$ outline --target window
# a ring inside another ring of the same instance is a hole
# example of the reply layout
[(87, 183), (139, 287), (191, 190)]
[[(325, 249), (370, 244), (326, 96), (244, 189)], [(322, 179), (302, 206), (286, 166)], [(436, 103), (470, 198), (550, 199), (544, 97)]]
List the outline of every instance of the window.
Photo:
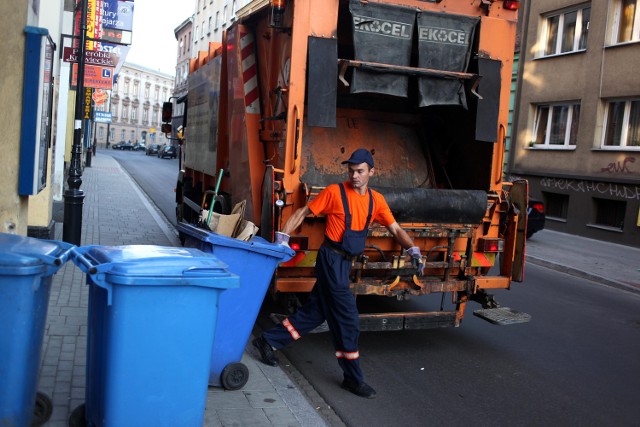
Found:
[(569, 196), (562, 194), (543, 192), (543, 196), (545, 204), (545, 214), (547, 218), (560, 219), (566, 221), (567, 217), (568, 208), (569, 202)]
[(580, 107), (580, 103), (566, 103), (562, 104), (550, 104), (537, 106), (534, 130), (534, 139), (530, 145), (542, 148), (562, 148), (575, 147), (577, 142), (577, 136), (579, 124)]
[(590, 14), (590, 6), (583, 7), (545, 16), (543, 23), (543, 42), (541, 45), (544, 50), (540, 56), (550, 56), (569, 52), (582, 51), (586, 49)]
[(640, 14), (638, 11), (637, 0), (615, 0), (614, 5), (613, 19), (611, 29), (610, 39), (612, 44), (624, 43), (627, 42), (640, 40)]
[(602, 148), (608, 148), (640, 150), (640, 99), (629, 99), (625, 100), (616, 100), (608, 102), (605, 114), (604, 132), (604, 136)]
[(123, 120), (126, 120), (128, 113), (128, 108), (127, 106), (123, 106), (122, 110), (122, 114), (121, 116)]
[(115, 138), (115, 129), (112, 129), (111, 127), (110, 132), (109, 139), (113, 141)]
[(225, 5), (223, 9), (222, 20), (222, 26), (224, 26), (226, 25), (227, 15), (227, 5)]
[(149, 98), (149, 92), (150, 84), (147, 83), (145, 86), (145, 90), (144, 97), (147, 101)]
[(231, 20), (234, 20), (236, 16), (236, 6), (237, 8), (236, 0), (233, 0), (232, 5), (231, 16)]
[(146, 106), (143, 110), (143, 122), (145, 122), (145, 124), (148, 120), (148, 109)]
[(204, 38), (204, 36), (205, 24), (203, 20), (200, 30), (201, 30), (200, 33), (200, 38)]
[(135, 80), (133, 86), (133, 94), (131, 94), (135, 97), (137, 97), (139, 92), (139, 81)]
[(215, 29), (217, 29), (219, 27), (220, 23), (220, 12), (218, 11), (216, 11), (215, 20)]
[(158, 101), (159, 97), (159, 87), (157, 86), (155, 86), (154, 95), (154, 100), (157, 101)]
[(212, 18), (210, 15), (208, 18), (208, 34), (210, 34), (212, 30)]
[(99, 137), (101, 139), (105, 138), (104, 137), (104, 131), (105, 131), (104, 127), (100, 126), (98, 130), (99, 130), (98, 138)]
[(133, 142), (134, 141), (136, 141), (135, 135), (135, 131), (133, 130), (131, 130), (131, 136), (130, 140)]
[(125, 132), (124, 128), (121, 132), (121, 139), (124, 140), (125, 138)]
[(137, 108), (133, 107), (131, 109), (131, 121), (134, 122), (135, 122), (136, 118)]
[(626, 207), (626, 202), (624, 201), (610, 200), (597, 198), (593, 198), (594, 206), (594, 213), (595, 219), (594, 224), (589, 224), (593, 226), (613, 229), (621, 231), (623, 230)]
[(199, 26), (196, 26), (195, 33), (195, 39), (194, 43), (197, 43), (198, 40), (197, 39), (198, 32), (199, 28)]
[(129, 79), (125, 79), (125, 81), (124, 94), (127, 95), (129, 94), (129, 89), (130, 81)]

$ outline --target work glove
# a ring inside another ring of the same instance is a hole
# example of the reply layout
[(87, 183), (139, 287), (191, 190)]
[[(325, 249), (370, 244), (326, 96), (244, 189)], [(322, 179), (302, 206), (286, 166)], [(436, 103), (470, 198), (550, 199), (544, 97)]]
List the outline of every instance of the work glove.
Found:
[(280, 232), (275, 232), (275, 241), (274, 243), (283, 245), (289, 247), (289, 243), (290, 237), (288, 234)]
[(418, 276), (422, 276), (424, 269), (424, 264), (420, 250), (418, 247), (414, 246), (407, 249), (407, 252), (411, 257), (413, 267), (416, 268)]

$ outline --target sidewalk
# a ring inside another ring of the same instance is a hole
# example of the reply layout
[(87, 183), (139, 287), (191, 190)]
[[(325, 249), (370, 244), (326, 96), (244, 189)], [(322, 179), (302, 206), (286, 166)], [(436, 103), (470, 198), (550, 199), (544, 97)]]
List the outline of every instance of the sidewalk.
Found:
[[(68, 262), (53, 278), (43, 347), (38, 390), (49, 395), (53, 404), (53, 414), (45, 426), (54, 427), (67, 427), (71, 411), (84, 402), (85, 384), (88, 290), (84, 275), (72, 262)], [(82, 230), (82, 245), (116, 245), (149, 244), (165, 246), (180, 246), (175, 229), (148, 199), (129, 176), (112, 157), (98, 153), (92, 160), (92, 167), (84, 169), (82, 189), (85, 193)], [(326, 426), (327, 424), (283, 370), (261, 364), (254, 349), (249, 345), (242, 360), (249, 370), (249, 381), (241, 390), (229, 391), (214, 387), (208, 389), (204, 426)], [(62, 240), (62, 224), (56, 224), (56, 239)]]
[(548, 230), (541, 230), (528, 239), (526, 248), (527, 262), (537, 264), (576, 276), (584, 278), (613, 287), (640, 294), (640, 248), (631, 247)]

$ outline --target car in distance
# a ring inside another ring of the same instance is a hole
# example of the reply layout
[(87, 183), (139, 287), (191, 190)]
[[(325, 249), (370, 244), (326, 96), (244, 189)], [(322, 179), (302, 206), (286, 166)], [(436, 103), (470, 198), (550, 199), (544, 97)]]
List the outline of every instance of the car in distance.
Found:
[(147, 155), (157, 155), (159, 150), (159, 144), (157, 144), (153, 143), (148, 146), (145, 153)]
[(132, 149), (135, 151), (144, 151), (146, 150), (146, 146), (144, 144), (140, 143), (135, 143), (137, 144), (134, 144)]
[(173, 159), (177, 158), (177, 151), (175, 146), (167, 145), (165, 145), (159, 150), (158, 155), (159, 158), (168, 158)]
[(527, 216), (527, 230), (526, 237), (529, 238), (535, 233), (543, 229), (545, 224), (545, 212), (544, 203), (541, 201), (533, 199), (529, 199), (528, 205)]
[(122, 145), (126, 143), (125, 141), (120, 141), (120, 142), (112, 144), (111, 147), (112, 149), (119, 150), (121, 149)]

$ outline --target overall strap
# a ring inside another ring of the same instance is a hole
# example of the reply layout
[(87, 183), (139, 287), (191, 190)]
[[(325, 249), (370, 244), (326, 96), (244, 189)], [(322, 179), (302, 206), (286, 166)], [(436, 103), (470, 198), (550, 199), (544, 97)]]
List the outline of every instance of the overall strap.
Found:
[[(346, 230), (351, 230), (351, 216), (350, 211), (348, 206), (348, 202), (345, 189), (343, 183), (339, 183), (339, 185), (345, 216)], [(368, 188), (369, 200), (368, 214), (365, 225), (364, 230), (367, 230), (369, 226), (372, 214), (373, 208), (373, 199), (371, 189)]]

